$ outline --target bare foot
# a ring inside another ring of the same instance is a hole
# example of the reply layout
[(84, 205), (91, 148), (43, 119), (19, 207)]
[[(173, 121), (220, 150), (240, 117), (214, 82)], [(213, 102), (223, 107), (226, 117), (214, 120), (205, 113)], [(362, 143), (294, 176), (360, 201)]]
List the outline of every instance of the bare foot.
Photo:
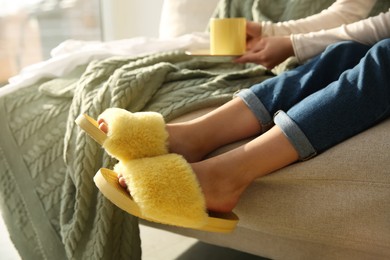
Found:
[[(237, 184), (237, 181), (232, 181), (234, 180), (225, 177), (230, 175), (225, 172), (221, 172), (213, 167), (214, 160), (208, 160), (202, 162), (190, 164), (197, 176), (206, 200), (206, 205), (209, 210), (220, 212), (230, 212), (235, 206), (244, 188), (239, 189), (231, 184)], [(181, 154), (189, 161), (198, 161), (207, 154), (207, 151), (195, 148), (203, 146), (201, 144), (202, 140), (196, 141), (186, 137), (185, 125), (167, 125), (167, 130), (169, 134), (170, 151)], [(99, 129), (106, 133), (108, 132), (108, 127), (103, 119), (98, 119)], [(124, 177), (119, 172), (118, 177), (118, 182), (123, 188), (127, 189)], [(181, 138), (172, 138), (177, 136)]]
[(203, 138), (197, 137), (193, 132), (189, 130), (187, 125), (184, 123), (180, 124), (167, 124), (166, 128), (169, 134), (169, 148), (170, 152), (179, 154), (183, 156), (187, 161), (191, 163), (193, 162), (197, 162), (203, 159), (208, 153), (212, 151), (208, 146), (210, 141)]
[(192, 167), (197, 177), (203, 192), (206, 202), (207, 209), (217, 212), (231, 212), (235, 207), (244, 191), (249, 184), (249, 182), (245, 182), (243, 178), (240, 179), (241, 173), (235, 174), (234, 169), (231, 171), (227, 171), (219, 166), (217, 160), (214, 158), (196, 163), (191, 164)]
[[(188, 131), (186, 124), (167, 124), (166, 129), (168, 133), (169, 137), (168, 143), (170, 152), (179, 154), (183, 156), (188, 162), (194, 162), (199, 161), (211, 151), (211, 150), (207, 148), (207, 140), (197, 138)], [(103, 131), (104, 133), (108, 134), (108, 126), (103, 118), (98, 120), (99, 129)]]

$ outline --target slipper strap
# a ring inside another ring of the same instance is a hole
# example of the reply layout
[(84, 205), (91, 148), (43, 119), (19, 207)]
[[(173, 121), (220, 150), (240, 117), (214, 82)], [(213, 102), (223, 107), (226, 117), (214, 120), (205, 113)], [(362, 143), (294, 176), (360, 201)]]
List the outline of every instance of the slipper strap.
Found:
[(167, 144), (168, 134), (165, 128), (165, 122), (163, 117), (161, 114), (154, 112), (142, 112), (132, 113), (124, 109), (116, 108), (109, 108), (98, 117), (104, 119), (108, 127), (107, 139), (104, 141), (103, 146), (109, 155), (121, 161), (136, 159), (146, 157), (151, 157), (169, 153), (168, 152)]
[(181, 155), (175, 154), (168, 154), (151, 158), (145, 158), (119, 163), (115, 166), (115, 171), (121, 173), (125, 179), (127, 185), (134, 200), (139, 206), (143, 215), (148, 219), (161, 223), (189, 227), (200, 227), (206, 224), (208, 216), (206, 211), (205, 200), (197, 179), (191, 167)]

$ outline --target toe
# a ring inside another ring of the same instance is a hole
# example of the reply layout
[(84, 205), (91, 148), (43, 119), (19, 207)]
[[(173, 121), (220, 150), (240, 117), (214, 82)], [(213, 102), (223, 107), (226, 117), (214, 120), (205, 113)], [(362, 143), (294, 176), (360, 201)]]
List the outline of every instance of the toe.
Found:
[(99, 129), (105, 133), (107, 134), (108, 130), (108, 128), (107, 124), (103, 121), (104, 122), (98, 122), (99, 124)]
[(118, 178), (119, 183), (123, 188), (127, 188), (126, 181), (125, 183), (125, 178), (121, 176)]

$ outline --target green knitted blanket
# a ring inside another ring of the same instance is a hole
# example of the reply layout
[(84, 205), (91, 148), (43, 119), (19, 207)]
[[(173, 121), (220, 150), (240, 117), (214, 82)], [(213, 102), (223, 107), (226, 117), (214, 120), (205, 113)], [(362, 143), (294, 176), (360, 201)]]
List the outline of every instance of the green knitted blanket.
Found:
[[(125, 108), (133, 112), (142, 111), (156, 111), (162, 113), (167, 121), (193, 110), (223, 103), (230, 99), (235, 91), (248, 87), (274, 75), (260, 66), (235, 64), (211, 58), (194, 58), (175, 51), (133, 58), (117, 57), (92, 62), (76, 68), (64, 78), (42, 79), (37, 83), (4, 96), (0, 97), (0, 121), (2, 128), (0, 139), (0, 196), (1, 210), (12, 239), (22, 258), (29, 259), (141, 259), (138, 220), (115, 207), (98, 192), (92, 180), (95, 173), (100, 167), (111, 167), (114, 163), (94, 141), (83, 133), (73, 121), (81, 112), (95, 117), (108, 107)], [(220, 3), (216, 16), (244, 16), (254, 18), (253, 13), (266, 19), (286, 19), (292, 15), (290, 1), (260, 1), (225, 0)], [(317, 11), (319, 2), (324, 9), (332, 0), (296, 1), (317, 8), (303, 8), (294, 11), (294, 15), (304, 16)], [(280, 66), (278, 71), (284, 71), (286, 67)]]
[(260, 66), (245, 66), (212, 60), (192, 58), (180, 52), (168, 52), (143, 57), (131, 58), (116, 57), (91, 63), (86, 66), (79, 67), (66, 77), (55, 79), (44, 79), (38, 83), (0, 98), (0, 118), (3, 130), (0, 139), (0, 185), (2, 212), (13, 241), (22, 257), (28, 259), (139, 259), (141, 254), (137, 220), (114, 206), (99, 193), (91, 179), (99, 168), (112, 166), (113, 162), (96, 143), (75, 125), (74, 120), (79, 114), (86, 112), (94, 118), (108, 107), (122, 107), (134, 112), (144, 110), (161, 112), (169, 120), (194, 109), (221, 104), (230, 99), (236, 90), (247, 87), (270, 76)]

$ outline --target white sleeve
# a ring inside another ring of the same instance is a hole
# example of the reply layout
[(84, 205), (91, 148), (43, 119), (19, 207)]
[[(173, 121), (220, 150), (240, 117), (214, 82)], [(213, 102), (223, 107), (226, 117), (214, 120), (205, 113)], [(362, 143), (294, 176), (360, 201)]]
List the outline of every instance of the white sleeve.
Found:
[(328, 29), (337, 27), (343, 24), (347, 24), (366, 18), (377, 0), (338, 0), (328, 8), (317, 14), (301, 19), (277, 23), (267, 22), (261, 22), (262, 28), (262, 36), (276, 36), (289, 35), (293, 33), (306, 33), (316, 31), (323, 29)]
[(322, 30), (317, 32), (291, 35), (290, 38), (292, 42), (295, 54), (298, 60), (302, 62), (319, 54), (329, 45), (341, 41), (350, 40), (362, 43), (368, 45), (372, 45), (382, 39), (390, 37), (390, 8), (389, 11), (354, 23), (327, 30)]

